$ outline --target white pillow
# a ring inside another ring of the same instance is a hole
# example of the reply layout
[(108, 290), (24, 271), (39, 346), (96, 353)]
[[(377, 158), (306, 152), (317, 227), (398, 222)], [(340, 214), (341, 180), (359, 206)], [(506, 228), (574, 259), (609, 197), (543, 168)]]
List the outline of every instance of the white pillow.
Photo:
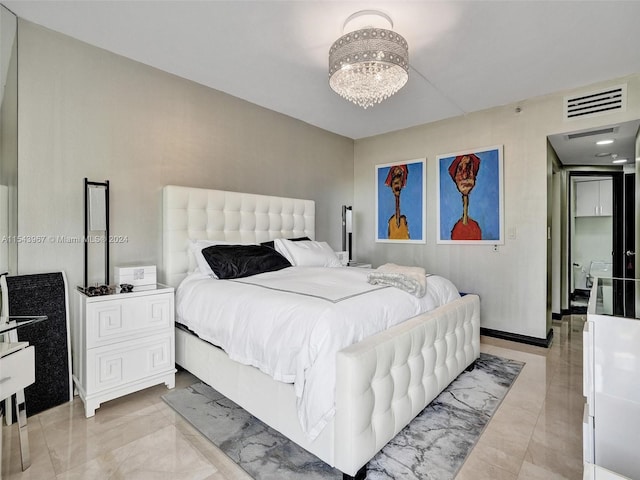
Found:
[(200, 240), (190, 239), (189, 248), (193, 255), (197, 265), (197, 269), (202, 273), (210, 276), (213, 278), (218, 278), (215, 274), (202, 254), (202, 250), (210, 246), (219, 245), (231, 245), (231, 242), (212, 240)]
[(274, 239), (274, 245), (276, 250), (286, 258), (293, 266), (312, 266), (335, 267), (341, 267), (342, 265), (336, 254), (327, 242), (307, 241), (293, 241), (285, 239)]
[[(293, 258), (287, 249), (285, 244), (284, 241), (286, 239), (274, 239), (274, 246), (275, 250), (287, 259), (292, 265), (292, 266), (296, 266), (295, 265)], [(287, 242), (292, 243), (294, 243), (289, 240), (287, 240)]]

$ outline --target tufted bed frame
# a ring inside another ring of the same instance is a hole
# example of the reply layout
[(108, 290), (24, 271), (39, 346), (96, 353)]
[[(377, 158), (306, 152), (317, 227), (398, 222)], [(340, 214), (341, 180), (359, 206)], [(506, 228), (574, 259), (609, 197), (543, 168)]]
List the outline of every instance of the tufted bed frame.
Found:
[[(255, 416), (344, 474), (344, 478), (365, 478), (367, 462), (465, 369), (472, 365), (479, 355), (480, 306), (478, 295), (465, 295), (458, 300), (413, 318), (340, 351), (337, 356), (336, 411), (333, 419), (313, 442), (308, 441), (299, 424), (293, 385), (279, 382), (253, 367), (240, 364), (229, 359), (224, 351), (176, 327), (176, 363), (186, 369)], [(315, 239), (315, 205), (313, 201), (167, 185), (163, 191), (163, 261), (161, 271), (163, 282), (175, 287), (195, 266), (188, 252), (188, 239), (211, 239), (247, 243), (303, 236)]]

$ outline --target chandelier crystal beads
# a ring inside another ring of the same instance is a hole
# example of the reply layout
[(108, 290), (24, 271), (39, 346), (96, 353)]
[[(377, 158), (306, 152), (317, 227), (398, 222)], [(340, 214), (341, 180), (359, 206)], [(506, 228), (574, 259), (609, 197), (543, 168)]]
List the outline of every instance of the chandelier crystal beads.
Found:
[(366, 109), (380, 102), (394, 94), (404, 86), (408, 79), (408, 46), (406, 40), (400, 35), (390, 30), (382, 28), (364, 28), (347, 33), (334, 42), (329, 52), (329, 82), (332, 89), (346, 99)]

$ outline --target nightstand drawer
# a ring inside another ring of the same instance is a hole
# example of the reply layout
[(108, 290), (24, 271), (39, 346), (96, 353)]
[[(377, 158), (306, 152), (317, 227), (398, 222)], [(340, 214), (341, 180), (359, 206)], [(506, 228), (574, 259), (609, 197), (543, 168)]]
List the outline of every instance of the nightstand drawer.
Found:
[(155, 374), (169, 371), (174, 369), (173, 335), (168, 334), (153, 336), (140, 340), (125, 342), (115, 345), (96, 348), (87, 352), (87, 370), (89, 374), (87, 380), (87, 391), (94, 393), (148, 377)]
[(167, 294), (150, 295), (145, 297), (134, 297), (127, 299), (110, 300), (88, 304), (86, 310), (87, 348), (92, 348), (138, 337), (148, 335), (163, 329), (173, 328), (173, 293)]
[(0, 359), (0, 400), (2, 400), (34, 383), (35, 381), (35, 351), (33, 345), (5, 356)]

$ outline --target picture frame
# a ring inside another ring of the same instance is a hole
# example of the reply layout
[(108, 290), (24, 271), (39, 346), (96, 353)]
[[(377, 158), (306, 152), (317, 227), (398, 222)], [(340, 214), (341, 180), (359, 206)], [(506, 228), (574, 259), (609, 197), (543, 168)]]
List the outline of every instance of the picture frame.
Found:
[(503, 145), (492, 146), (445, 154), (437, 156), (437, 244), (481, 244), (500, 245), (504, 244), (503, 160)]
[(415, 159), (411, 160), (376, 165), (376, 187), (375, 191), (376, 205), (376, 242), (391, 243), (426, 243), (426, 159)]

